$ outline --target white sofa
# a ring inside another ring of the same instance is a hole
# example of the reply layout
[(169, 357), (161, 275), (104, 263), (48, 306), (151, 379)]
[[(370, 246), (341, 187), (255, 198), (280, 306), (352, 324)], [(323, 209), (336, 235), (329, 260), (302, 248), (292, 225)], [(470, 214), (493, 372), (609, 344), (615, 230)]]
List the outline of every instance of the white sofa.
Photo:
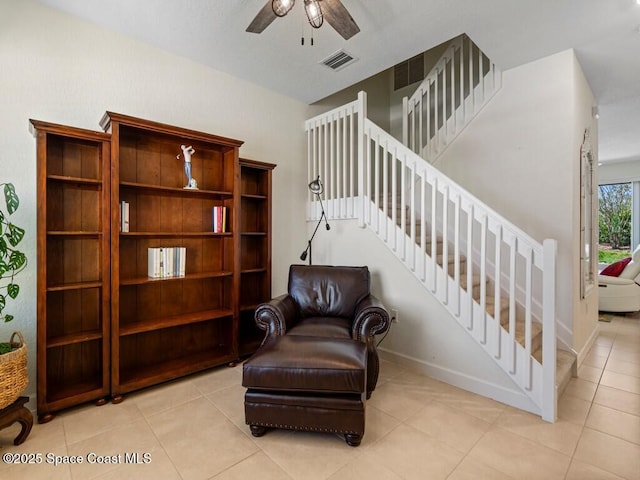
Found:
[(631, 260), (617, 277), (599, 274), (598, 278), (599, 304), (599, 310), (607, 312), (633, 312), (640, 311), (640, 269), (640, 244), (634, 251), (631, 256)]

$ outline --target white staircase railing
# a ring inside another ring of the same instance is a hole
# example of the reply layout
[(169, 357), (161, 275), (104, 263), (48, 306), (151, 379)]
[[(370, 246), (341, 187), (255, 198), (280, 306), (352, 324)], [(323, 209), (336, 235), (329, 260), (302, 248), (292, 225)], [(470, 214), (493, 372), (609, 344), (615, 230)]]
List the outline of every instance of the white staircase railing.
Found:
[[(366, 94), (362, 91), (356, 101), (311, 119), (305, 123), (308, 140), (308, 169), (310, 181), (320, 176), (326, 187), (322, 196), (328, 219), (355, 218), (373, 231), (439, 301), (530, 399), (545, 420), (554, 421), (556, 413), (555, 259), (557, 246), (555, 240), (546, 240), (541, 245), (368, 119), (366, 115)], [(317, 219), (320, 215), (319, 203), (310, 195), (308, 200), (308, 219)]]
[(403, 143), (432, 164), (447, 146), (487, 103), (501, 86), (501, 72), (479, 48), (464, 34), (451, 41), (443, 55), (411, 96), (403, 98)]

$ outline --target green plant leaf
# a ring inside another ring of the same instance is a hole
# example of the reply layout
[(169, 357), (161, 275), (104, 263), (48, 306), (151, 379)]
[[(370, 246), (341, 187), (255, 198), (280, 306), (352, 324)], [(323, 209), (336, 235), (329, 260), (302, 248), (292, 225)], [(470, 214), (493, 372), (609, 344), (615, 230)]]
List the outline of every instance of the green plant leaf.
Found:
[(25, 233), (25, 230), (12, 224), (9, 224), (9, 231), (5, 235), (9, 242), (14, 247), (18, 245), (23, 238)]
[(16, 193), (13, 184), (7, 183), (4, 187), (4, 193), (7, 210), (10, 215), (14, 213), (18, 209), (19, 203), (19, 198)]
[(0, 255), (4, 255), (6, 253), (7, 249), (7, 244), (4, 238), (0, 237)]
[(2, 278), (6, 272), (10, 271), (10, 267), (9, 266), (6, 262), (2, 261), (0, 261), (0, 278)]
[(1, 294), (0, 295), (0, 313), (5, 307), (6, 303), (5, 296)]
[(5, 315), (4, 318), (4, 322), (7, 323), (13, 320), (14, 318), (14, 316), (12, 315)]
[(24, 253), (17, 251), (12, 251), (10, 257), (10, 264), (13, 270), (17, 270), (21, 268), (26, 262), (26, 257)]
[(8, 295), (13, 299), (14, 299), (18, 296), (20, 289), (19, 285), (18, 284), (10, 283), (7, 287)]

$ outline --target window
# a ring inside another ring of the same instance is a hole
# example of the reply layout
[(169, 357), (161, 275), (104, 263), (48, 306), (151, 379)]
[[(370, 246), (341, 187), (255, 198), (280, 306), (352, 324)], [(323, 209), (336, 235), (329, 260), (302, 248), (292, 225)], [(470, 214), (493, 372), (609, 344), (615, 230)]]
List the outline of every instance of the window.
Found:
[(631, 183), (601, 184), (598, 189), (599, 197), (598, 217), (599, 229), (599, 263), (609, 264), (629, 256), (632, 243), (632, 208), (633, 188)]

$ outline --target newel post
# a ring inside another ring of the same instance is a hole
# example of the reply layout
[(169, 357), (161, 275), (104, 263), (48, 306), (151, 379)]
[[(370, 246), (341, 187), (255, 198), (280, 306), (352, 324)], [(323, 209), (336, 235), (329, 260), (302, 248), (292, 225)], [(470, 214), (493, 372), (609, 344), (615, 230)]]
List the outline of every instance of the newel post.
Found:
[(552, 239), (544, 239), (543, 244), (543, 294), (542, 317), (543, 322), (542, 333), (542, 364), (543, 370), (542, 391), (542, 418), (549, 422), (555, 422), (557, 406), (556, 377), (556, 271), (557, 241)]

